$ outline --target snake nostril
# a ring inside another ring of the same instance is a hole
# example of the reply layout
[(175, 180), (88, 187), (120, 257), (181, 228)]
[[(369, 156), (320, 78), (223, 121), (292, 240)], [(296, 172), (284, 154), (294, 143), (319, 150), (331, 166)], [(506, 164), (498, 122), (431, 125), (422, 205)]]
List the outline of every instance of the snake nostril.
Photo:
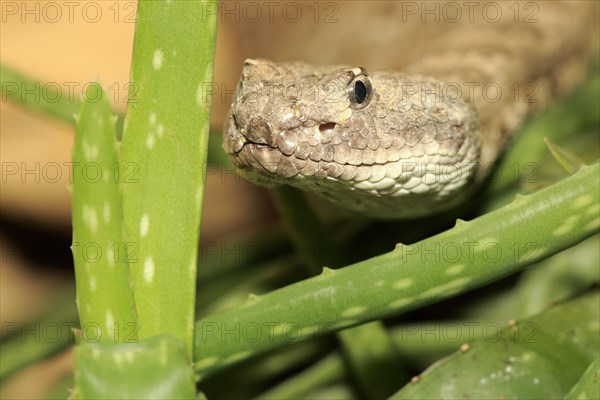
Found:
[(320, 124), (319, 127), (319, 131), (322, 133), (329, 133), (335, 129), (336, 124), (332, 122), (330, 122), (328, 123)]

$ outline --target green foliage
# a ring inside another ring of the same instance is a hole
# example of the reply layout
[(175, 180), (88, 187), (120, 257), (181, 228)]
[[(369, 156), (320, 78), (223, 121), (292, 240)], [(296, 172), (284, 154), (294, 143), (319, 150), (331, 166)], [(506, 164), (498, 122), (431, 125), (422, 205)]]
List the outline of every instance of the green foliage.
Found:
[[(599, 164), (584, 168), (574, 175), (529, 196), (519, 196), (509, 205), (468, 222), (459, 221), (455, 228), (412, 245), (400, 245), (393, 251), (338, 270), (325, 269), (320, 275), (261, 296), (252, 296), (243, 305), (202, 319), (197, 324), (196, 370), (204, 374), (265, 351), (377, 319), (389, 317), (460, 294), (515, 272), (561, 251), (597, 233), (600, 227), (597, 205), (600, 201), (599, 183)], [(249, 327), (258, 327), (260, 334), (257, 340), (245, 340), (241, 334)], [(227, 331), (238, 332), (235, 340), (222, 340)]]
[(190, 366), (184, 342), (169, 335), (161, 335), (134, 343), (124, 343), (116, 344), (104, 343), (100, 344), (88, 343), (77, 346), (75, 358), (76, 363), (74, 399), (196, 399), (196, 392), (193, 371)]
[(139, 335), (142, 339), (165, 332), (184, 339), (191, 354), (193, 339), (195, 298), (199, 230), (203, 198), (206, 157), (207, 153), (210, 98), (206, 91), (212, 81), (216, 26), (216, 16), (207, 14), (207, 6), (215, 6), (213, 1), (188, 2), (176, 1), (172, 2), (140, 2), (135, 36), (131, 79), (138, 92), (131, 98), (125, 122), (120, 161), (120, 171), (122, 179), (124, 225), (127, 242), (134, 244), (135, 262), (130, 262), (139, 323)]
[[(2, 350), (0, 354), (0, 382), (5, 382), (12, 374), (29, 365), (58, 353), (63, 350), (74, 342), (75, 333), (72, 329), (78, 326), (77, 312), (73, 299), (75, 295), (72, 290), (51, 303), (49, 314), (40, 320), (30, 323), (25, 326), (5, 321), (3, 325), (3, 336), (9, 336), (8, 340), (2, 342)], [(53, 328), (48, 332), (48, 327)]]
[(600, 326), (592, 321), (600, 312), (600, 297), (597, 290), (577, 299), (549, 309), (536, 317), (521, 321), (499, 332), (495, 331), (471, 344), (466, 351), (459, 351), (435, 364), (423, 373), (417, 382), (409, 384), (394, 395), (392, 399), (470, 398), (485, 399), (508, 399), (559, 398), (565, 395), (578, 380), (600, 350), (598, 339)]
[(0, 86), (2, 93), (2, 101), (11, 100), (17, 104), (21, 104), (29, 109), (41, 112), (68, 123), (75, 124), (74, 116), (79, 112), (81, 105), (80, 98), (70, 99), (64, 96), (64, 93), (52, 85), (46, 86), (24, 75), (18, 71), (4, 64), (0, 65)]
[(600, 398), (600, 357), (595, 357), (597, 358), (593, 361), (577, 383), (565, 397), (565, 399), (573, 400), (596, 399)]
[[(193, 343), (198, 238), (204, 188), (204, 167), (206, 163), (210, 98), (204, 91), (212, 80), (216, 25), (216, 17), (206, 15), (206, 6), (215, 2), (179, 2), (143, 2), (139, 4), (132, 71), (133, 86), (139, 88), (137, 96), (131, 98), (124, 128), (121, 151), (118, 155), (114, 124), (109, 105), (98, 84), (90, 86), (100, 94), (93, 100), (85, 99), (78, 117), (74, 164), (97, 165), (101, 172), (98, 180), (90, 180), (85, 171), (74, 175), (73, 196), (73, 251), (77, 275), (77, 293), (82, 336), (76, 350), (75, 398), (195, 398), (196, 392), (191, 360)], [(102, 341), (93, 344), (86, 336), (87, 327), (92, 324), (99, 326)], [(92, 262), (85, 250), (88, 243), (94, 243), (101, 255)], [(194, 70), (200, 72), (184, 79), (182, 72)]]
[(102, 340), (120, 342), (124, 340), (135, 340), (137, 336), (137, 323), (133, 293), (130, 282), (127, 246), (122, 237), (122, 218), (121, 195), (119, 187), (119, 164), (113, 118), (108, 101), (99, 84), (92, 84), (77, 118), (77, 129), (73, 157), (73, 189), (72, 204), (73, 238), (72, 249), (75, 267), (77, 291), (77, 302), (83, 335), (91, 334), (94, 339), (99, 335)]
[[(392, 340), (381, 321), (375, 321), (339, 332), (337, 336), (342, 346), (344, 355), (348, 361), (351, 371), (357, 382), (362, 397), (369, 399), (378, 399), (385, 398), (392, 394), (397, 386), (397, 381), (403, 374), (403, 367), (396, 348)], [(322, 266), (339, 267), (347, 263), (342, 253), (334, 242), (320, 225), (317, 217), (308, 204), (303, 194), (296, 189), (289, 187), (275, 188), (275, 195), (284, 224), (297, 246), (299, 251), (303, 254), (309, 271), (314, 275), (318, 275)]]

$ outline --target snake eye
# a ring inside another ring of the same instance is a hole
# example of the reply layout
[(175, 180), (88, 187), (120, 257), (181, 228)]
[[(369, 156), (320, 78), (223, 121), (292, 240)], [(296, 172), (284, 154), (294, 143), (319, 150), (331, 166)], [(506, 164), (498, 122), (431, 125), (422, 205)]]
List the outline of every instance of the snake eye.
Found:
[(351, 82), (348, 88), (350, 103), (351, 108), (356, 109), (362, 109), (366, 107), (370, 102), (372, 95), (372, 88), (370, 80), (366, 75), (359, 75)]

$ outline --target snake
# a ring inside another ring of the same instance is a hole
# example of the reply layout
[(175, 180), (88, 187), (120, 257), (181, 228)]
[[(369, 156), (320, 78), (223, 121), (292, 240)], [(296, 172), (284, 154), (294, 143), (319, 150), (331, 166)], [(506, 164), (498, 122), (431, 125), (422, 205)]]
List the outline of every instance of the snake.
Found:
[[(418, 57), (405, 62), (401, 69), (370, 70), (356, 65), (317, 65), (301, 62), (277, 62), (261, 58), (246, 59), (223, 130), (223, 148), (242, 175), (249, 180), (263, 186), (290, 185), (316, 194), (345, 209), (375, 218), (407, 219), (435, 214), (458, 204), (471, 194), (505, 150), (510, 140), (530, 115), (565, 96), (584, 80), (597, 53), (597, 21), (594, 2), (553, 1), (536, 3), (540, 11), (536, 22), (518, 21), (508, 17), (494, 22), (481, 18), (465, 24), (455, 24), (423, 43)], [(393, 43), (400, 38), (392, 37), (389, 51), (393, 53)]]

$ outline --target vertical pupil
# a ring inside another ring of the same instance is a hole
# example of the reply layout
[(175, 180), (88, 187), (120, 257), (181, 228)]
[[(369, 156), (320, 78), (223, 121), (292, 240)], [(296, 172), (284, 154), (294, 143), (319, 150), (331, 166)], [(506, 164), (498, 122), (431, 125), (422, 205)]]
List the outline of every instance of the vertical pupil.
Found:
[(357, 104), (360, 104), (364, 102), (367, 96), (367, 90), (366, 86), (362, 81), (358, 80), (355, 83), (354, 90), (354, 94), (355, 100)]

